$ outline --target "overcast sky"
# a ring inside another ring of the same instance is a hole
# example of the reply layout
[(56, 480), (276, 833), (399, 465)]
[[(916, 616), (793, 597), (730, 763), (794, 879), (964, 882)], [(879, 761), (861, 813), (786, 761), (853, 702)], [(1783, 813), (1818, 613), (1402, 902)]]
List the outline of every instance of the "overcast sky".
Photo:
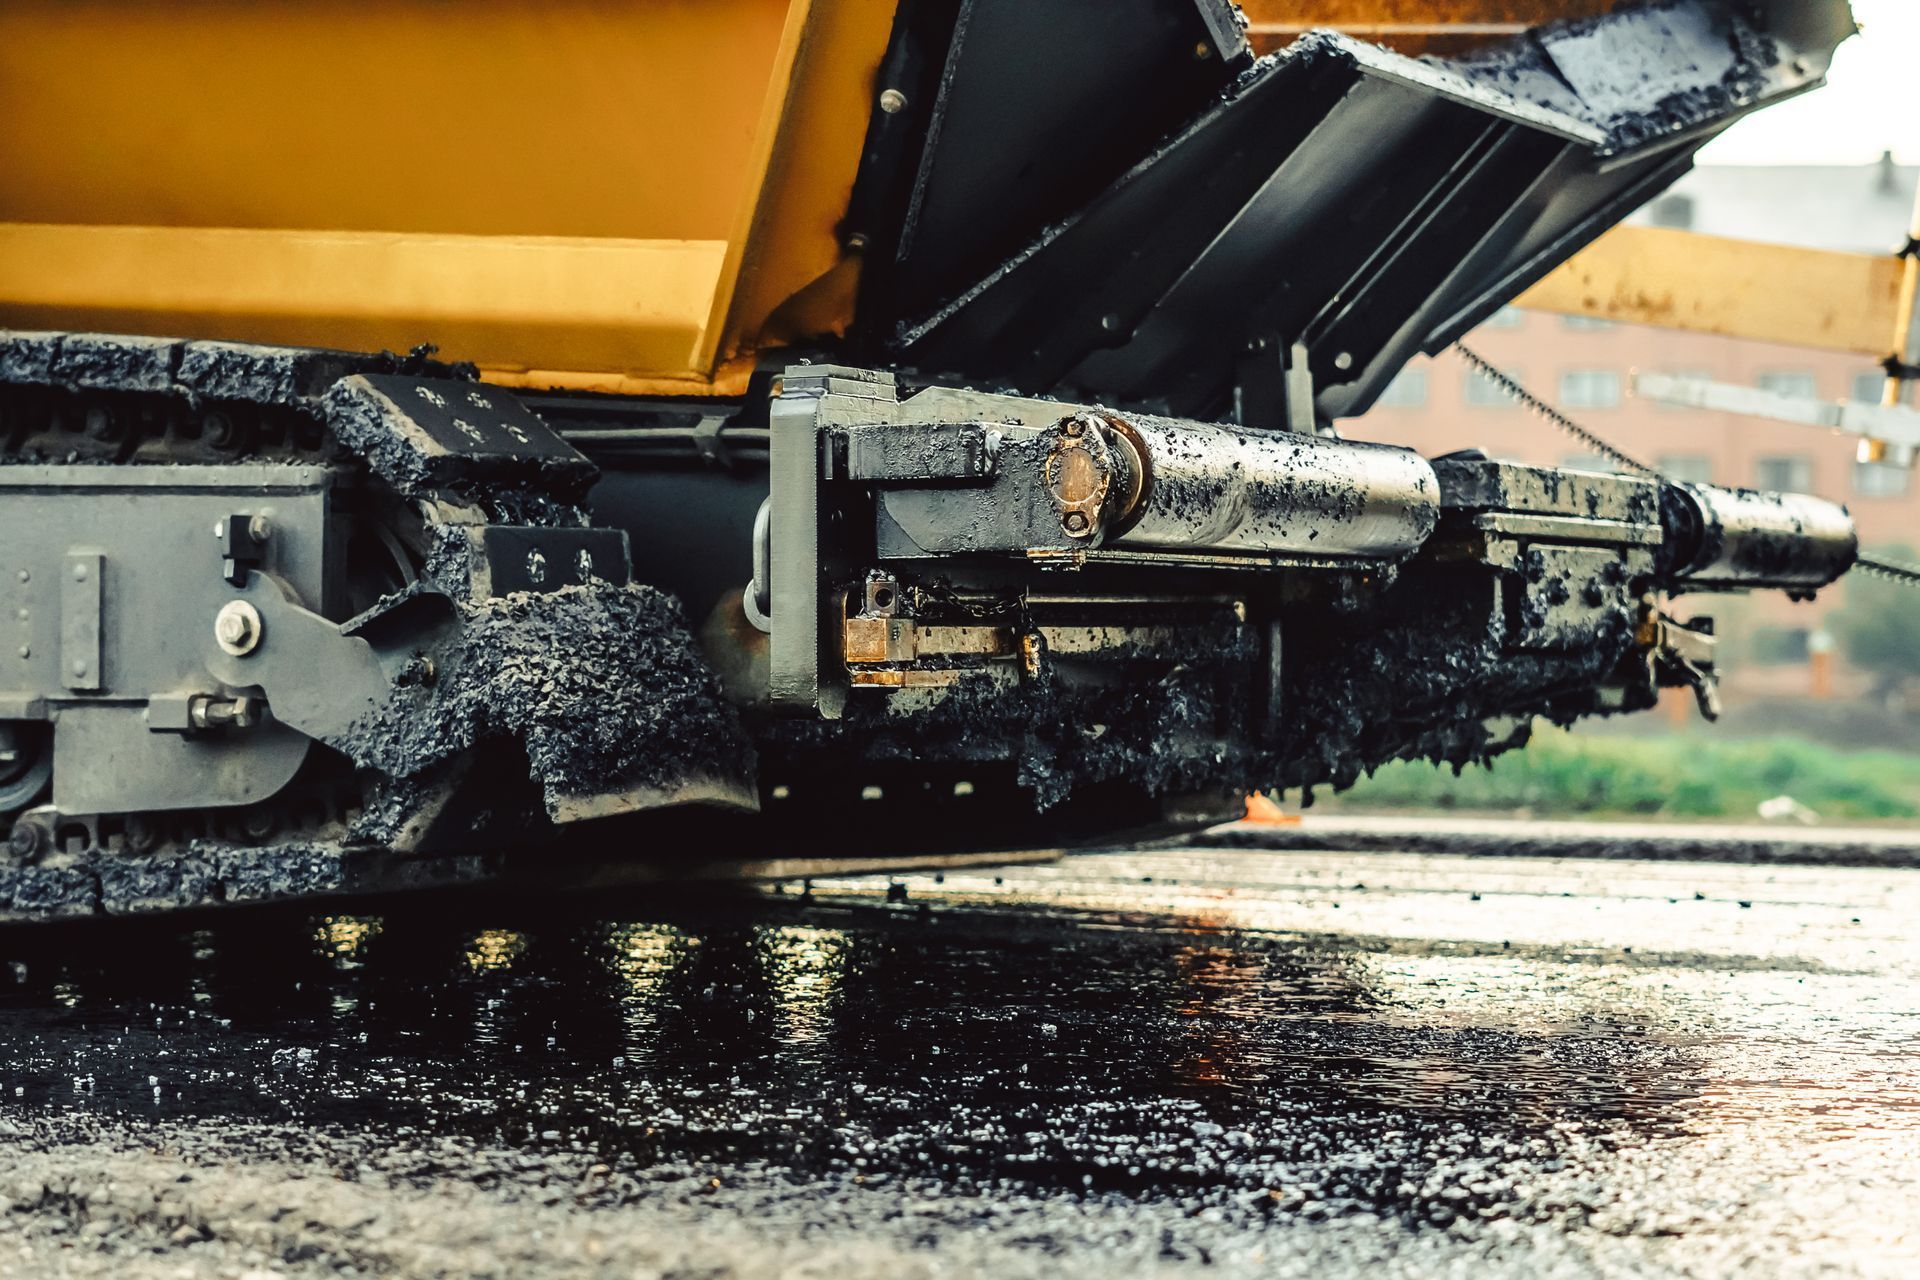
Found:
[(1760, 111), (1738, 123), (1700, 152), (1701, 164), (1859, 164), (1877, 159), (1883, 151), (1892, 150), (1901, 163), (1920, 163), (1920, 0), (1852, 0), (1853, 12), (1863, 31), (1839, 48), (1826, 85), (1792, 101)]

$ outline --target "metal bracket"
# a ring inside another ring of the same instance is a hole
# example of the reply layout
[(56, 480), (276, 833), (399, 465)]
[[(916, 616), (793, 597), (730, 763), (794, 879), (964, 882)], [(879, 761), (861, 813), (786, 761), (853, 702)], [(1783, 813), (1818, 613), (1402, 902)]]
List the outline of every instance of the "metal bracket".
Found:
[(890, 425), (845, 430), (848, 479), (872, 483), (946, 481), (970, 482), (988, 480), (994, 473), (1003, 434), (980, 423), (926, 423), (906, 430)]
[[(1854, 401), (1827, 401), (1782, 395), (1745, 386), (1642, 372), (1633, 376), (1634, 395), (1664, 404), (1712, 410), (1841, 431), (1860, 437), (1861, 461), (1876, 461), (1911, 467), (1920, 448), (1920, 411), (1903, 405), (1874, 404)], [(1890, 357), (1885, 366), (1893, 377), (1920, 377), (1920, 367), (1904, 366)]]
[(1236, 395), (1237, 421), (1248, 427), (1287, 430), (1310, 435), (1319, 433), (1308, 347), (1302, 342), (1282, 343), (1277, 336), (1268, 334), (1252, 338), (1240, 363)]
[(235, 689), (259, 688), (264, 692), (274, 719), (322, 742), (336, 742), (389, 697), (394, 684), (378, 650), (362, 636), (345, 634), (341, 626), (303, 608), (288, 587), (269, 575), (254, 572), (236, 597), (251, 604), (261, 617), (261, 643), (243, 655), (228, 654), (216, 641), (210, 619), (204, 648), (206, 670), (223, 685)]
[(487, 525), (464, 530), (481, 552), (472, 561), (471, 591), (477, 600), (521, 592), (552, 592), (568, 586), (588, 586), (601, 581), (623, 586), (631, 580), (629, 545), (626, 531), (613, 529), (507, 525)]
[(78, 692), (98, 692), (104, 688), (102, 665), (102, 627), (104, 556), (100, 551), (68, 551), (64, 561), (61, 581), (60, 662), (63, 686)]
[(1250, 52), (1245, 16), (1237, 6), (1224, 0), (1196, 0), (1196, 7), (1207, 32), (1207, 44), (1212, 55), (1230, 64)]
[(270, 534), (271, 525), (268, 516), (236, 512), (221, 520), (214, 531), (219, 541), (223, 577), (233, 586), (244, 586), (249, 573), (265, 565), (264, 547)]
[(709, 465), (724, 469), (732, 466), (732, 459), (728, 453), (722, 431), (733, 419), (727, 414), (705, 414), (699, 418), (692, 432), (693, 443), (702, 460)]

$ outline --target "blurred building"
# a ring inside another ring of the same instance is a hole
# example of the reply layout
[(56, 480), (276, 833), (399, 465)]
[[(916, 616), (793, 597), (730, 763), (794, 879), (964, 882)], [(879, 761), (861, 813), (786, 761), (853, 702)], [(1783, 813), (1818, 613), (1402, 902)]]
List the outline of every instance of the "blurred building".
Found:
[[(1632, 372), (1658, 372), (1744, 384), (1794, 396), (1879, 401), (1885, 378), (1871, 361), (1846, 354), (1507, 309), (1466, 339), (1469, 346), (1626, 453), (1680, 479), (1813, 493), (1848, 504), (1868, 545), (1920, 547), (1920, 476), (1905, 468), (1856, 463), (1854, 439), (1798, 425), (1664, 406), (1631, 397)], [(1920, 167), (1895, 165), (1890, 157), (1859, 167), (1701, 167), (1643, 210), (1634, 220), (1728, 237), (1866, 253), (1888, 253), (1906, 240)], [(1350, 437), (1406, 444), (1430, 455), (1471, 447), (1504, 459), (1605, 470), (1608, 462), (1512, 400), (1453, 355), (1410, 364), (1367, 417), (1344, 426)], [(1778, 594), (1701, 603), (1722, 625), (1730, 698), (1859, 691), (1865, 680), (1839, 662), (1830, 677), (1808, 658), (1829, 645), (1822, 622), (1845, 601), (1845, 584), (1799, 606)]]

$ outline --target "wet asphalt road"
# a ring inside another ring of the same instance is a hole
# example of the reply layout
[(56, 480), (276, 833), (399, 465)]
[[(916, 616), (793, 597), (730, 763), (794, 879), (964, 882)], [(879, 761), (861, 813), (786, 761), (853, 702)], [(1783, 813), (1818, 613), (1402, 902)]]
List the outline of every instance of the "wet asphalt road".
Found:
[(1083, 856), (1054, 866), (905, 878), (852, 880), (728, 902), (600, 902), (563, 911), (499, 904), (409, 904), (377, 917), (247, 916), (181, 931), (0, 938), (0, 1275), (770, 1275), (871, 1276), (1915, 1274), (1920, 1244), (1920, 871), (1191, 850)]

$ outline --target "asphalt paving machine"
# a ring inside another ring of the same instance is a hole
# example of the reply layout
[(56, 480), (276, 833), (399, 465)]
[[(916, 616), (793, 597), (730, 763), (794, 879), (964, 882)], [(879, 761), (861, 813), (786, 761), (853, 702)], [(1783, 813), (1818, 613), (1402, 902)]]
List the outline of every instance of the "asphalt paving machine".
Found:
[(1339, 437), (1413, 355), (1441, 350), (1671, 183), (1702, 144), (1744, 113), (1818, 85), (1852, 21), (1842, 0), (1676, 0), (1518, 5), (1547, 25), (1392, 49), (1319, 28), (1315, 4), (1284, 6), (1305, 33), (1268, 43), (1227, 0), (715, 0), (695, 4), (249, 5), (15, 0), (0, 11), (0, 769), (0, 918), (34, 919), (481, 883), (545, 887), (999, 856), (1230, 816), (1250, 788), (1346, 784), (1386, 760), (1480, 761), (1524, 741), (1530, 723), (1642, 709), (1673, 685), (1713, 698), (1711, 623), (1671, 612), (1672, 594), (1767, 589), (1810, 594), (1847, 571), (1857, 548), (1846, 510), (1818, 499), (1416, 452)]

